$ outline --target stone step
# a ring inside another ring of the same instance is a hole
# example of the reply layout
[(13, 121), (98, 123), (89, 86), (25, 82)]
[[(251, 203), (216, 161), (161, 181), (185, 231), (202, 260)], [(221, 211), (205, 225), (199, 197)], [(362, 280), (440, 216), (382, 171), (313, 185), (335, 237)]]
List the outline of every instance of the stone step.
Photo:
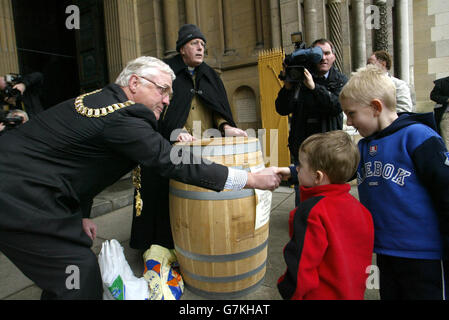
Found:
[(94, 199), (90, 217), (93, 218), (101, 216), (120, 209), (133, 204), (134, 188), (132, 182), (132, 174), (128, 173), (118, 181), (107, 188), (95, 197)]

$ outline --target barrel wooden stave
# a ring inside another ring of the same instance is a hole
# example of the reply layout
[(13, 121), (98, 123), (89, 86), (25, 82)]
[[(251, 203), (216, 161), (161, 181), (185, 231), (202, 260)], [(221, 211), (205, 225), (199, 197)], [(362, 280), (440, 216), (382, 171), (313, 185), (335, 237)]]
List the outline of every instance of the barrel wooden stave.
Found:
[[(269, 229), (267, 224), (255, 231), (255, 214), (256, 200), (255, 195), (229, 200), (193, 200), (170, 193), (170, 215), (172, 231), (183, 278), (187, 286), (196, 290), (198, 294), (217, 294), (222, 297), (244, 293), (261, 283), (266, 271), (267, 243)], [(252, 167), (263, 165), (263, 159), (261, 150), (252, 152), (230, 155), (222, 155), (205, 157), (209, 160), (229, 166), (248, 170)], [(206, 189), (171, 180), (169, 188), (183, 191), (187, 195), (191, 193), (218, 193)], [(218, 146), (229, 141), (225, 139), (215, 139), (208, 144)], [(247, 252), (251, 254), (237, 259), (238, 255)], [(259, 140), (249, 138), (246, 142), (253, 143)], [(231, 192), (224, 190), (220, 194)], [(243, 143), (238, 138), (236, 143)], [(219, 261), (213, 261), (219, 256)]]
[(249, 273), (259, 268), (266, 263), (267, 255), (267, 251), (264, 249), (250, 257), (234, 261), (222, 262), (209, 262), (193, 260), (180, 254), (177, 254), (178, 260), (181, 266), (181, 270), (201, 277), (220, 278), (236, 276)]
[(266, 270), (264, 269), (255, 275), (245, 278), (245, 279), (232, 282), (211, 282), (199, 281), (195, 279), (191, 278), (187, 275), (183, 273), (183, 278), (186, 283), (191, 287), (197, 288), (204, 292), (204, 294), (209, 293), (226, 293), (231, 294), (241, 292), (248, 288), (257, 284), (260, 280), (264, 279), (265, 274)]

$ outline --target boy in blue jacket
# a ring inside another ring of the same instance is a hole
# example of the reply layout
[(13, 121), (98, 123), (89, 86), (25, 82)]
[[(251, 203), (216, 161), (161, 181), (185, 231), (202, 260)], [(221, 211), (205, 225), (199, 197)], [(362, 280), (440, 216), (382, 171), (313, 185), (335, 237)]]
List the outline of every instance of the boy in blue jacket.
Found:
[(355, 127), (364, 138), (359, 143), (361, 158), (357, 173), (359, 199), (372, 213), (375, 229), (374, 251), (377, 255), (377, 262), (380, 272), (380, 291), (381, 299), (445, 299), (444, 270), (444, 262), (449, 256), (449, 252), (446, 239), (449, 233), (449, 154), (441, 138), (435, 131), (435, 122), (432, 114), (395, 113), (395, 85), (381, 70), (374, 66), (368, 66), (357, 71), (341, 91), (340, 98), (342, 108), (347, 117), (347, 124)]

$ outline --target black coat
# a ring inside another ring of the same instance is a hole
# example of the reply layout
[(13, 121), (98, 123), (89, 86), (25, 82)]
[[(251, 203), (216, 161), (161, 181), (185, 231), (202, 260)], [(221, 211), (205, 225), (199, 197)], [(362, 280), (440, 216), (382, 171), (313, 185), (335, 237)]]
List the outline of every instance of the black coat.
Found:
[(191, 76), (180, 54), (164, 61), (173, 69), (176, 76), (173, 86), (173, 90), (174, 94), (169, 106), (164, 111), (159, 124), (161, 134), (168, 139), (170, 139), (170, 135), (173, 130), (183, 127), (188, 117), (192, 100), (196, 92), (204, 105), (221, 115), (231, 126), (236, 127), (232, 114), (224, 86), (218, 74), (209, 66), (204, 62), (195, 69), (195, 87)]
[(441, 134), (440, 122), (445, 111), (448, 105), (449, 93), (449, 77), (445, 77), (434, 81), (435, 86), (434, 87), (430, 94), (430, 99), (437, 103), (437, 104), (441, 104), (441, 107), (435, 108), (434, 111), (435, 119), (437, 126), (437, 131)]
[(327, 79), (314, 77), (315, 89), (311, 90), (301, 84), (297, 99), (295, 101), (295, 89), (288, 90), (284, 87), (279, 91), (278, 96), (275, 102), (276, 110), (279, 114), (285, 116), (291, 114), (291, 118), (290, 131), (288, 140), (290, 152), (294, 162), (297, 162), (299, 147), (304, 140), (312, 134), (325, 132), (335, 130), (341, 130), (343, 125), (343, 116), (341, 106), (338, 99), (339, 93), (347, 81), (346, 76), (333, 67), (329, 70), (329, 75)]
[[(143, 105), (139, 104), (130, 105), (106, 115), (98, 117), (86, 117), (76, 111), (73, 98), (38, 114), (35, 118), (0, 137), (0, 230), (11, 230), (45, 234), (90, 246), (92, 242), (82, 229), (82, 217), (86, 215), (82, 205), (91, 202), (96, 195), (139, 164), (154, 168), (163, 176), (218, 191), (222, 190), (226, 181), (228, 169), (218, 164), (208, 165), (203, 164), (175, 165), (170, 160), (171, 144), (155, 131), (156, 119), (153, 112)], [(95, 108), (103, 107), (127, 100), (125, 93), (118, 85), (111, 84), (98, 93), (84, 97), (84, 106)]]

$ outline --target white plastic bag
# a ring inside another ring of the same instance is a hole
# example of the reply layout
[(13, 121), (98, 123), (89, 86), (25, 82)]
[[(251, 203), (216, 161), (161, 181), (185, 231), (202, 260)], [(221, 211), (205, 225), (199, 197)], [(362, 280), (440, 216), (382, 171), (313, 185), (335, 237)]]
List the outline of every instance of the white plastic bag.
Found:
[(135, 277), (123, 253), (123, 248), (117, 240), (113, 239), (113, 240), (103, 242), (101, 251), (98, 258), (103, 284), (104, 291), (103, 296), (103, 300), (148, 300), (149, 294), (148, 283), (143, 277), (139, 278)]
[(143, 255), (145, 263), (144, 278), (148, 281), (149, 291), (149, 300), (179, 300), (183, 294), (184, 288), (184, 284), (181, 276), (177, 271), (173, 269), (172, 265), (177, 259), (174, 250), (168, 250), (168, 249), (158, 245), (152, 245)]

